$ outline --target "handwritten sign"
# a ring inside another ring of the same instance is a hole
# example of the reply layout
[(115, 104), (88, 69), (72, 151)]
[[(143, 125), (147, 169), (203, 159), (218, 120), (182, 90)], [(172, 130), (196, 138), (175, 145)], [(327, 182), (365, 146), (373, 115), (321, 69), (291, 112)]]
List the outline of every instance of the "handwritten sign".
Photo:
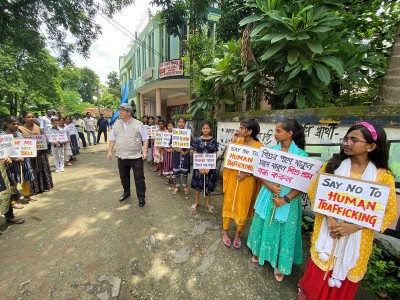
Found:
[(196, 153), (194, 154), (193, 155), (193, 169), (216, 169), (216, 153)]
[(229, 144), (227, 148), (227, 152), (225, 156), (225, 162), (224, 167), (248, 173), (253, 173), (254, 169), (254, 163), (255, 159), (258, 155), (258, 148), (250, 147), (237, 144)]
[(48, 140), (50, 143), (59, 142), (66, 142), (68, 141), (68, 137), (66, 132), (62, 132), (64, 133), (46, 133)]
[(153, 139), (154, 137), (155, 132), (159, 129), (159, 126), (152, 126), (146, 125), (147, 133), (149, 137), (149, 138)]
[(160, 147), (169, 148), (171, 143), (171, 141), (172, 133), (168, 132), (157, 132), (155, 136), (155, 145), (156, 147)]
[(255, 162), (255, 169), (253, 174), (258, 177), (304, 192), (306, 193), (313, 179), (320, 169), (322, 165), (321, 161), (316, 160), (272, 149), (263, 147), (259, 149), (258, 157)]
[(189, 129), (180, 129), (174, 128), (172, 134), (172, 147), (179, 148), (190, 148), (191, 130)]
[(390, 188), (388, 185), (377, 184), (373, 182), (365, 181), (323, 173), (319, 175), (317, 191), (313, 210), (319, 213), (341, 219), (354, 224), (360, 225), (364, 227), (379, 231), (381, 227), (384, 214), (389, 196)]
[(47, 140), (45, 135), (29, 135), (28, 137), (36, 140), (36, 149), (39, 150), (47, 150)]
[(16, 150), (14, 146), (14, 140), (12, 135), (10, 134), (6, 135), (0, 135), (0, 158), (3, 158), (8, 156), (12, 156), (16, 155)]
[(17, 154), (12, 157), (36, 157), (37, 155), (36, 140), (34, 139), (14, 139), (14, 146), (16, 150)]

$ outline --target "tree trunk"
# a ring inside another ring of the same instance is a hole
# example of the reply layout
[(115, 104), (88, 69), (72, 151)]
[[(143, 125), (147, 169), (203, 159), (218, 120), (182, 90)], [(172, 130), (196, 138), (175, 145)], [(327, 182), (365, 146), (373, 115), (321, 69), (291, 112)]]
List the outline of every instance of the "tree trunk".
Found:
[(381, 101), (381, 104), (386, 105), (400, 105), (400, 27), (399, 25), (397, 34), (392, 50), (392, 54), (390, 58), (388, 68), (384, 77), (379, 97)]

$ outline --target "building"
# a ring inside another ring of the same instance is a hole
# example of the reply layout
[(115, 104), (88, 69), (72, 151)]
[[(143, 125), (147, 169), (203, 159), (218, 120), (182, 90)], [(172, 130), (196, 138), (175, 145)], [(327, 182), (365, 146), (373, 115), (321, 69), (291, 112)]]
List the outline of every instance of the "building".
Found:
[[(121, 56), (119, 60), (119, 67), (122, 87), (126, 82), (129, 88), (129, 102), (133, 101), (136, 105), (138, 118), (144, 115), (162, 116), (166, 120), (170, 120), (174, 114), (186, 114), (189, 104), (189, 74), (184, 74), (184, 67), (182, 59), (185, 50), (178, 37), (169, 36), (165, 30), (165, 26), (161, 24), (149, 14), (149, 20), (143, 31), (137, 35), (135, 40), (132, 43), (129, 51), (125, 56)], [(208, 12), (208, 23), (205, 29), (208, 35), (211, 39), (215, 40), (216, 26), (221, 14), (219, 9), (211, 7)], [(188, 27), (183, 25), (181, 32), (184, 39), (187, 39)]]

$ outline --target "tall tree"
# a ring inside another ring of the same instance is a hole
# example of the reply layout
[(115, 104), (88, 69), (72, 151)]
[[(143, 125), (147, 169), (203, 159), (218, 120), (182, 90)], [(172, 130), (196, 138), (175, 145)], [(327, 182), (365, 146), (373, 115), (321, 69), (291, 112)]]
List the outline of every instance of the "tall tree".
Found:
[(95, 101), (94, 97), (98, 98), (99, 94), (100, 82), (99, 76), (92, 70), (89, 68), (85, 67), (81, 69), (80, 74), (78, 91), (81, 95), (84, 102), (94, 103)]
[(121, 89), (120, 80), (117, 72), (116, 71), (112, 71), (107, 75), (107, 79), (106, 83), (108, 87), (107, 89), (109, 94), (110, 94), (115, 98), (119, 100), (120, 100), (122, 95), (121, 93)]
[[(0, 2), (0, 46), (11, 43), (16, 47), (24, 49), (31, 53), (41, 51), (44, 45), (44, 39), (41, 30), (45, 27), (48, 39), (53, 46), (59, 48), (61, 53), (60, 58), (65, 62), (70, 61), (69, 57), (70, 51), (76, 51), (85, 57), (89, 57), (89, 47), (101, 32), (101, 27), (96, 22), (96, 17), (99, 13), (110, 17), (116, 12), (129, 5), (135, 2), (132, 0), (104, 0), (100, 1), (86, 0), (79, 1), (73, 0), (5, 0)], [(68, 44), (66, 40), (67, 33), (72, 34), (76, 40), (74, 44)]]
[(223, 42), (227, 42), (234, 38), (236, 40), (242, 37), (242, 32), (239, 26), (239, 22), (246, 17), (251, 14), (251, 9), (245, 5), (246, 0), (217, 0), (219, 7), (222, 11), (222, 15), (217, 24), (217, 37), (219, 41)]

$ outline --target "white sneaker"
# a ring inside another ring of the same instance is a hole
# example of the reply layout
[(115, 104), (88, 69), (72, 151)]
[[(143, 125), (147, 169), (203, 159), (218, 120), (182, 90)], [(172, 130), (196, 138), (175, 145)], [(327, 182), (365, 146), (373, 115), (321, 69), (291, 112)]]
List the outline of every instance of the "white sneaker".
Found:
[(61, 167), (60, 172), (64, 172), (64, 168), (62, 168)]
[(57, 169), (54, 171), (57, 173), (61, 172)]

